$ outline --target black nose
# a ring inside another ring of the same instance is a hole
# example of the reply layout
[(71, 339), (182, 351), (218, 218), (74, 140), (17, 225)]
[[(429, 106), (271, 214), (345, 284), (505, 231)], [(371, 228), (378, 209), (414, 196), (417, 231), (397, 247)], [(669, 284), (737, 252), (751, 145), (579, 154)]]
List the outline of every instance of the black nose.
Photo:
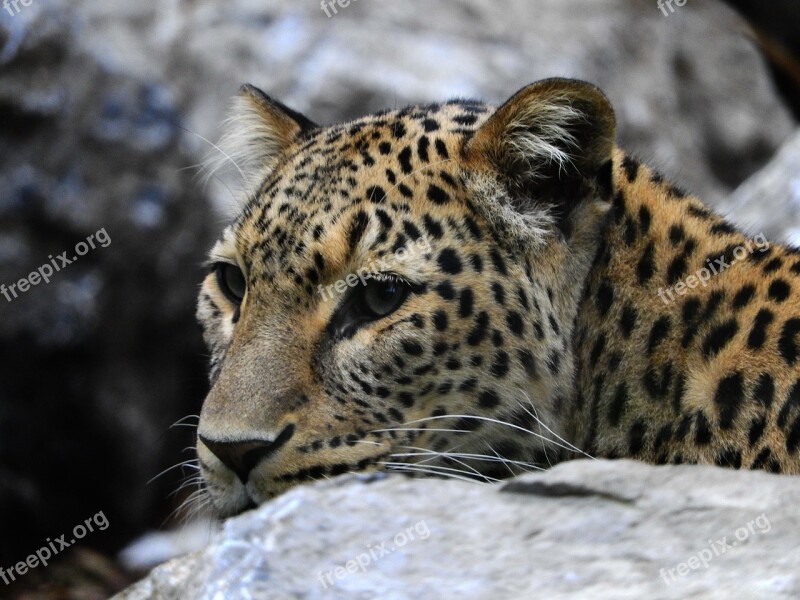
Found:
[(273, 454), (284, 445), (293, 436), (295, 427), (293, 424), (288, 424), (274, 440), (258, 439), (253, 439), (233, 442), (215, 441), (200, 435), (200, 439), (207, 448), (229, 468), (234, 471), (242, 483), (246, 483), (250, 472), (261, 460)]

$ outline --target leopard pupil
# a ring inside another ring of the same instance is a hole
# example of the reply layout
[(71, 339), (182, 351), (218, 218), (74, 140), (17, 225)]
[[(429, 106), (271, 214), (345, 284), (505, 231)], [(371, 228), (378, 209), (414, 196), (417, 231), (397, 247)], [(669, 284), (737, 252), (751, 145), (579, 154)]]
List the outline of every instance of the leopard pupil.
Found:
[(403, 298), (403, 289), (395, 282), (381, 282), (368, 285), (365, 296), (366, 305), (369, 310), (380, 316), (384, 316), (390, 313), (398, 307)]
[(221, 274), (221, 282), (222, 286), (232, 300), (236, 302), (241, 302), (246, 292), (246, 283), (242, 271), (235, 265), (225, 264), (220, 267), (222, 269)]

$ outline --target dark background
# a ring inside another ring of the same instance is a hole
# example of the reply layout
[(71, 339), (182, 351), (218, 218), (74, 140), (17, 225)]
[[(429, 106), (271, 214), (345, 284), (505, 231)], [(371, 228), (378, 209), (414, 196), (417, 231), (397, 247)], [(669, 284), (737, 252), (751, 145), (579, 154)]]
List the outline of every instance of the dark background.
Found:
[[(795, 131), (800, 110), (800, 6), (795, 0), (761, 2), (729, 1), (750, 19), (752, 28), (718, 1), (692, 0), (665, 17), (652, 0), (585, 0), (405, 2), (357, 0), (328, 18), (316, 1), (213, 1), (107, 2), (35, 0), (13, 16), (0, 7), (0, 279), (7, 286), (103, 227), (112, 245), (94, 250), (10, 303), (0, 296), (0, 566), (8, 567), (102, 509), (111, 526), (91, 535), (62, 557), (80, 564), (68, 569), (39, 568), (21, 583), (51, 598), (69, 588), (99, 594), (123, 584), (127, 576), (112, 564), (118, 550), (145, 531), (175, 524), (168, 517), (184, 495), (168, 497), (182, 479), (178, 469), (146, 485), (155, 474), (192, 456), (193, 430), (169, 426), (186, 415), (198, 414), (205, 391), (205, 350), (192, 314), (204, 256), (229, 214), (231, 195), (224, 179), (205, 180), (198, 165), (211, 148), (202, 138), (217, 138), (226, 100), (243, 81), (251, 81), (323, 124), (390, 106), (470, 95), (498, 103), (526, 83), (549, 76), (575, 76), (603, 86), (617, 108), (621, 143), (726, 212), (738, 187), (762, 168)], [(784, 213), (756, 215), (780, 237), (791, 238), (800, 219), (788, 206)], [(89, 588), (75, 574), (88, 571)], [(79, 554), (93, 547), (100, 555)]]

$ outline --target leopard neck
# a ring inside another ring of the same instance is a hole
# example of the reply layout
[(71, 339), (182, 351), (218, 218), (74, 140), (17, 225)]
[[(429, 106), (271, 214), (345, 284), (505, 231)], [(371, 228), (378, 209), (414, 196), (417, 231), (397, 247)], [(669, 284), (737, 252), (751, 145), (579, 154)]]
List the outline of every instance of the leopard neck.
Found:
[[(690, 417), (700, 430), (703, 422), (718, 421), (713, 395), (721, 369), (735, 369), (737, 356), (727, 361), (728, 346), (736, 335), (746, 335), (744, 320), (737, 320), (737, 312), (746, 311), (758, 292), (751, 282), (762, 280), (767, 269), (774, 268), (774, 256), (785, 251), (768, 243), (763, 236), (748, 237), (712, 211), (650, 169), (618, 151), (614, 155), (614, 199), (607, 229), (586, 282), (576, 319), (573, 341), (577, 378), (571, 436), (577, 445), (599, 456), (627, 456), (639, 454), (655, 462), (677, 459), (660, 452), (657, 436), (675, 435), (674, 428)], [(774, 293), (784, 294), (779, 283)]]

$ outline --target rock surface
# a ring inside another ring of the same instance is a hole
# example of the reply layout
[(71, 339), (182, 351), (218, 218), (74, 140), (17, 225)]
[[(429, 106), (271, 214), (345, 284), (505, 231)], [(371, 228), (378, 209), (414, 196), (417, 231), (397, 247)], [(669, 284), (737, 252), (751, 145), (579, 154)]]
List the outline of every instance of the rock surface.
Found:
[[(191, 443), (191, 435), (168, 434), (171, 423), (197, 409), (205, 389), (203, 346), (192, 314), (203, 255), (212, 241), (213, 209), (186, 167), (198, 161), (181, 146), (180, 106), (161, 82), (108, 69), (100, 54), (83, 48), (79, 22), (70, 13), (38, 0), (12, 19), (4, 10), (0, 26), (0, 284), (10, 286), (62, 254), (70, 264), (54, 259), (59, 270), (15, 298), (0, 296), (0, 535), (0, 565), (14, 564), (46, 539), (67, 531), (102, 509), (112, 523), (107, 532), (93, 536), (88, 545), (112, 550), (146, 527), (158, 526), (167, 514), (163, 500), (174, 487), (174, 479), (146, 486), (148, 480), (181, 457), (181, 448)], [(101, 230), (93, 249), (76, 246)]]
[(361, 478), (349, 476), (294, 490), (260, 508), (229, 520), (205, 550), (166, 563), (117, 597), (122, 600), (210, 598), (466, 598), (470, 599), (591, 598), (612, 600), (650, 598), (796, 598), (800, 593), (800, 517), (796, 510), (800, 494), (800, 478), (695, 466), (655, 467), (629, 461), (586, 461), (571, 462), (497, 486), (452, 481), (407, 479), (400, 476)]
[(753, 233), (763, 233), (770, 239), (786, 241), (796, 245), (800, 244), (800, 131), (797, 131), (785, 144), (769, 164), (741, 185), (731, 196), (728, 202), (728, 209), (737, 222)]
[[(607, 92), (617, 110), (621, 144), (711, 203), (719, 202), (772, 156), (796, 125), (774, 88), (767, 68), (739, 15), (718, 1), (690, 2), (666, 17), (652, 0), (508, 0), (499, 5), (491, 0), (431, 3), (425, 0), (353, 0), (328, 18), (318, 2), (287, 2), (283, 0), (233, 0), (222, 4), (214, 0), (143, 2), (78, 0), (85, 45), (102, 51), (108, 64), (163, 82), (184, 105), (191, 130), (214, 139), (224, 104), (244, 80), (253, 83), (319, 122), (330, 123), (387, 107), (467, 96), (500, 103), (525, 84), (551, 76), (579, 77), (595, 83)], [(209, 149), (199, 138), (188, 138), (187, 143), (203, 154)], [(226, 188), (216, 189), (219, 200), (229, 200)]]

